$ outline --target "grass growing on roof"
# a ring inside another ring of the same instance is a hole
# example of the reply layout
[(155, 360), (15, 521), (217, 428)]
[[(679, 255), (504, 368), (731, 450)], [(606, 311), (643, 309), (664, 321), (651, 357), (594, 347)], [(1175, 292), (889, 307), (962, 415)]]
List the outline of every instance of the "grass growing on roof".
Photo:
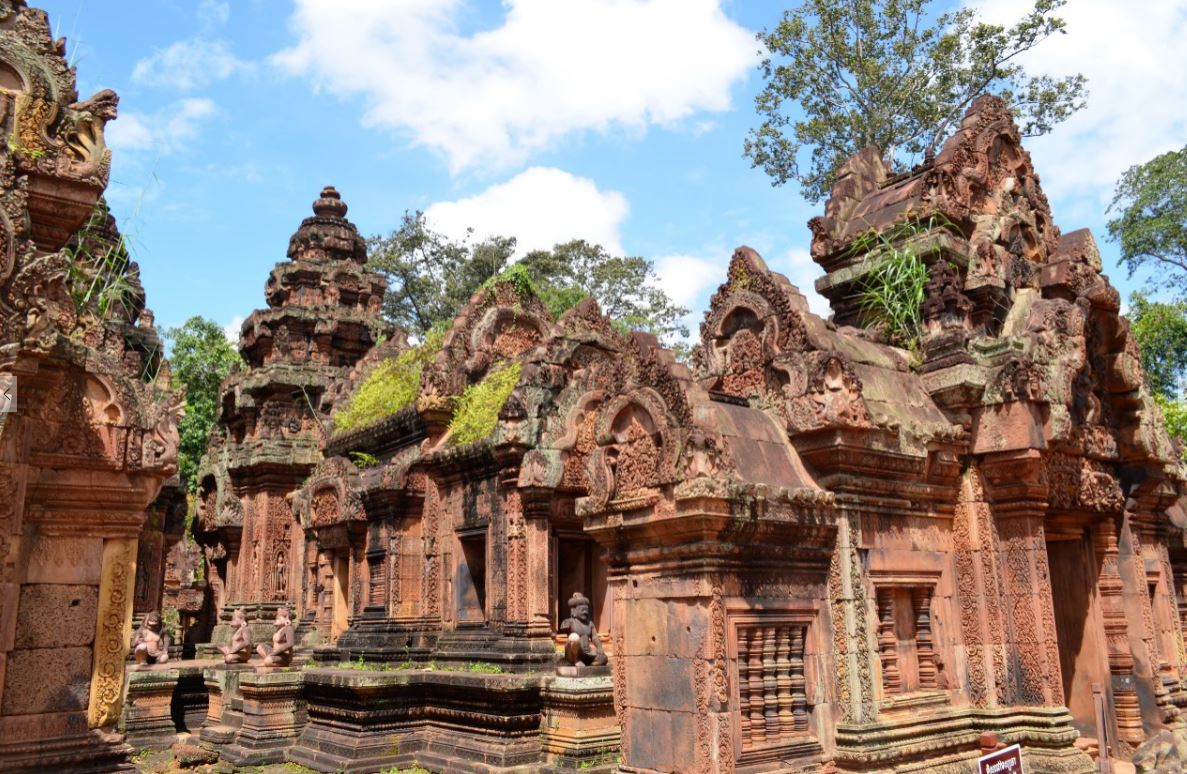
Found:
[(488, 438), (493, 432), (497, 424), (499, 412), (519, 381), (521, 367), (519, 363), (510, 363), (495, 366), (478, 382), (467, 387), (457, 401), (449, 427), (450, 442), (456, 445), (466, 444)]
[(394, 357), (383, 360), (365, 379), (334, 417), (334, 429), (339, 432), (352, 430), (366, 425), (388, 416), (413, 403), (419, 392), (421, 375), (424, 368), (433, 359), (440, 347), (446, 332), (444, 328), (431, 330), (422, 343)]

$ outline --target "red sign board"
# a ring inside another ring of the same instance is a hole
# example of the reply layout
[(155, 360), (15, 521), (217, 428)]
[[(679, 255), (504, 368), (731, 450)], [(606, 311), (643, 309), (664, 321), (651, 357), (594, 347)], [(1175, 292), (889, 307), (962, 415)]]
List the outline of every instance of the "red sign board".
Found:
[(1016, 744), (983, 756), (978, 759), (978, 774), (1024, 774), (1023, 763), (1020, 745)]

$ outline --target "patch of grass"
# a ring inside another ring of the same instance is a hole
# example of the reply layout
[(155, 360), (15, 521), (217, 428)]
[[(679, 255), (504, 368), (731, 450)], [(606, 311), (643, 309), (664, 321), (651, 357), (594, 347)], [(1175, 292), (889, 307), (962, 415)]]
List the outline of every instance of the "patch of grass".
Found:
[(465, 671), (473, 673), (498, 674), (502, 674), (504, 671), (500, 665), (483, 662), (470, 662), (465, 666)]
[(440, 348), (446, 332), (444, 328), (436, 328), (428, 334), (422, 343), (394, 357), (382, 360), (363, 381), (334, 416), (334, 429), (338, 432), (348, 431), (374, 422), (412, 404), (419, 394), (421, 375), (425, 366), (432, 361)]
[(467, 387), (457, 401), (449, 427), (449, 437), (451, 444), (460, 445), (486, 439), (493, 433), (497, 425), (499, 412), (519, 381), (521, 367), (519, 363), (510, 363), (496, 366), (484, 376), (482, 380)]
[(850, 255), (864, 254), (865, 270), (857, 285), (859, 306), (864, 324), (882, 331), (891, 344), (913, 351), (918, 349), (922, 333), (921, 305), (925, 299), (925, 285), (931, 275), (927, 264), (912, 245), (904, 243), (916, 236), (952, 226), (951, 222), (940, 215), (933, 215), (923, 221), (913, 217), (882, 232), (872, 229), (856, 239), (847, 250)]
[(435, 774), (435, 773), (420, 766), (414, 763), (412, 767), (407, 769), (402, 769), (395, 767), (383, 770), (380, 774)]

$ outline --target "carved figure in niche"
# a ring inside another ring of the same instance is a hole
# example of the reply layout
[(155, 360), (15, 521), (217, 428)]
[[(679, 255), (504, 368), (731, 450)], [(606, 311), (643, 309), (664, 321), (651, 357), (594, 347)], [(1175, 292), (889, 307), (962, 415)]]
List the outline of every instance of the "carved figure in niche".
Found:
[(866, 418), (863, 405), (860, 400), (861, 387), (855, 375), (846, 367), (846, 363), (839, 357), (830, 356), (819, 367), (810, 384), (811, 396), (818, 419), (827, 423), (836, 423), (856, 425), (862, 424)]
[(279, 597), (285, 594), (287, 586), (287, 564), (285, 551), (282, 549), (277, 552), (274, 576), (274, 591)]
[(933, 656), (933, 662), (936, 670), (935, 679), (935, 685), (938, 690), (949, 690), (950, 684), (948, 674), (945, 670), (945, 665), (941, 654), (935, 653)]
[(168, 662), (169, 658), (168, 654), (169, 640), (168, 636), (162, 632), (163, 627), (160, 614), (154, 611), (147, 614), (132, 640), (132, 646), (135, 659), (139, 665), (160, 664)]
[(233, 612), (231, 624), (234, 630), (230, 643), (225, 646), (219, 646), (218, 650), (224, 654), (224, 662), (230, 664), (245, 663), (249, 660), (251, 653), (251, 637), (247, 621), (242, 609), (237, 609)]
[(574, 592), (568, 602), (570, 616), (561, 623), (559, 629), (561, 633), (569, 633), (564, 651), (564, 658), (571, 665), (603, 666), (608, 660), (592, 621), (590, 600), (579, 592)]
[(282, 667), (290, 665), (292, 660), (292, 650), (294, 646), (294, 632), (287, 607), (280, 607), (277, 612), (274, 624), (276, 631), (273, 637), (272, 648), (267, 648), (264, 644), (257, 645), (257, 653), (264, 658), (263, 666), (269, 666)]

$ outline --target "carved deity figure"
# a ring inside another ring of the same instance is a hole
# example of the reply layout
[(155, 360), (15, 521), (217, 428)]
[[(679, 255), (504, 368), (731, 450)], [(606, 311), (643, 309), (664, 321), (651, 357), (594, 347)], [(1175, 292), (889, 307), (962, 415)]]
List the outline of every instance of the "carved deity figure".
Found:
[(570, 665), (581, 665), (601, 666), (607, 664), (607, 658), (592, 621), (590, 600), (579, 592), (574, 592), (568, 602), (570, 616), (560, 624), (560, 631), (568, 634), (563, 657)]
[(168, 662), (169, 637), (163, 633), (163, 627), (160, 614), (154, 611), (147, 614), (132, 640), (132, 647), (135, 659), (139, 665), (160, 664)]
[(224, 654), (224, 662), (230, 664), (245, 663), (249, 660), (251, 653), (251, 636), (247, 621), (242, 609), (237, 609), (233, 612), (231, 624), (234, 630), (231, 641), (228, 645), (217, 648)]
[(257, 653), (264, 658), (263, 665), (281, 667), (290, 665), (292, 660), (292, 650), (294, 646), (294, 631), (287, 608), (281, 607), (277, 611), (274, 623), (276, 631), (273, 637), (272, 647), (268, 648), (262, 644), (257, 646)]

